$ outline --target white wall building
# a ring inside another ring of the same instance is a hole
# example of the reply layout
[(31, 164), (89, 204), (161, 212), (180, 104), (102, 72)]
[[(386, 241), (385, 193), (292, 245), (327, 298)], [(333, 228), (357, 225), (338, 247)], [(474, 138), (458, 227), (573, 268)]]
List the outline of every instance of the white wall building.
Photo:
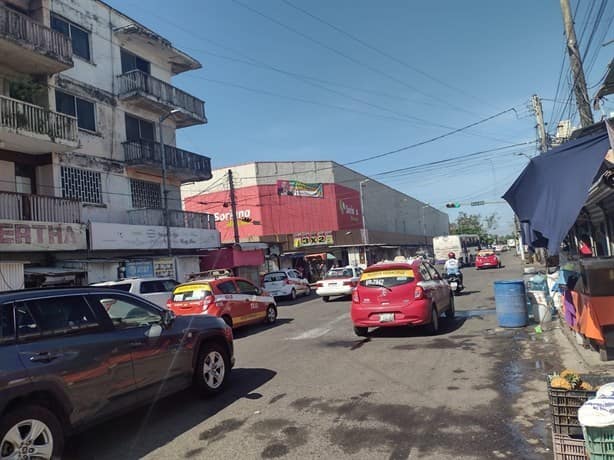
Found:
[[(207, 123), (203, 101), (171, 85), (172, 77), (182, 72), (201, 68), (200, 63), (176, 48), (167, 40), (99, 0), (0, 0), (0, 269), (11, 270), (11, 279), (19, 278), (19, 265), (25, 265), (25, 280), (32, 279), (34, 284), (50, 284), (74, 280), (93, 282), (116, 277), (120, 266), (133, 274), (168, 268), (168, 260), (156, 260), (169, 253), (163, 208), (161, 134), (165, 145), (171, 249), (178, 274), (198, 270), (197, 249), (219, 247), (219, 235), (209, 214), (182, 212), (180, 187), (183, 182), (208, 180), (211, 176), (210, 158), (175, 147), (175, 129)], [(11, 282), (0, 281), (0, 289), (23, 287)], [(164, 119), (160, 134), (157, 123), (173, 109), (173, 114)]]

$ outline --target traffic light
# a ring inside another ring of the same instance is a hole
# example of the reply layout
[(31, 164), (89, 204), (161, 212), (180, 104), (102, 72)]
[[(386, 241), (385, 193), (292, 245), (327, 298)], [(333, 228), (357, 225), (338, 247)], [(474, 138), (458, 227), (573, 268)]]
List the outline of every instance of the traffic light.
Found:
[(446, 208), (460, 208), (461, 206), (461, 204), (456, 202), (449, 202), (451, 203), (446, 203)]

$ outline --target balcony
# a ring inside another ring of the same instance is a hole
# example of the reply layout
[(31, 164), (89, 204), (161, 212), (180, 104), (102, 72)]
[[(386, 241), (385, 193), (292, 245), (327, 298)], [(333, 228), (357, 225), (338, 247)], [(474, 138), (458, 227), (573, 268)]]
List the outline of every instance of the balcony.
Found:
[[(202, 229), (216, 230), (214, 215), (210, 214), (177, 210), (169, 210), (169, 226), (172, 227)], [(128, 210), (128, 224), (133, 225), (164, 226), (164, 213), (163, 209), (147, 208), (141, 209)]]
[(58, 73), (73, 67), (72, 52), (72, 45), (70, 39), (62, 34), (33, 20), (29, 17), (0, 4), (0, 62), (19, 72), (29, 74), (51, 74)]
[[(193, 153), (171, 146), (165, 145), (165, 153), (167, 168), (167, 175), (183, 182), (199, 181), (212, 179), (210, 158)], [(138, 141), (128, 141), (123, 143), (125, 161), (127, 165), (156, 174), (160, 174), (162, 166), (161, 143), (144, 140)]]
[(81, 218), (80, 214), (81, 208), (81, 203), (76, 200), (67, 199), (48, 196), (25, 194), (10, 192), (0, 192), (0, 219), (7, 220), (45, 222), (74, 223), (81, 223)]
[(78, 147), (78, 131), (76, 118), (66, 115), (54, 112), (43, 107), (6, 97), (0, 95), (0, 141), (4, 143), (3, 149), (32, 154), (40, 153), (59, 152), (72, 150)]
[(118, 76), (118, 96), (122, 99), (129, 102), (142, 109), (164, 112), (178, 108), (182, 111), (175, 114), (174, 118), (177, 128), (180, 128), (207, 123), (203, 101), (179, 89), (140, 70), (134, 70)]

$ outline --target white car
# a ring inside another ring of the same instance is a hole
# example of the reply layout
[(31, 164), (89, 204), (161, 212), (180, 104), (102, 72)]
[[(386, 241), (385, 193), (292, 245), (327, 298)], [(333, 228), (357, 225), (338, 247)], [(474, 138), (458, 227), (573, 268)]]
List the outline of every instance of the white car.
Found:
[(92, 284), (92, 286), (102, 286), (129, 292), (143, 297), (161, 307), (166, 307), (168, 301), (174, 289), (179, 283), (171, 278), (128, 278), (122, 280), (102, 282)]
[(324, 302), (328, 302), (332, 296), (345, 296), (352, 295), (353, 290), (358, 284), (362, 269), (358, 267), (347, 266), (340, 268), (333, 268), (328, 271), (323, 280), (317, 282), (316, 294), (322, 297)]
[(311, 294), (311, 289), (307, 280), (303, 278), (297, 270), (291, 269), (287, 269), (266, 273), (263, 279), (263, 289), (273, 297), (288, 297), (293, 300), (299, 295), (303, 295), (307, 296)]

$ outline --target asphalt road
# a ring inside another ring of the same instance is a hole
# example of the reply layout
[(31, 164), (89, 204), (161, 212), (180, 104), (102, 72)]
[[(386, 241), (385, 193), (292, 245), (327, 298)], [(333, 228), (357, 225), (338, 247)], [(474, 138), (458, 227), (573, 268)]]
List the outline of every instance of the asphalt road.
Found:
[(315, 296), (292, 303), (280, 302), (278, 323), (272, 327), (251, 327), (236, 332), (236, 365), (228, 391), (213, 400), (200, 399), (191, 390), (165, 399), (151, 408), (142, 409), (73, 437), (68, 444), (67, 458), (110, 459), (156, 458), (173, 459), (273, 458), (476, 459), (504, 458), (515, 459), (548, 458), (544, 394), (541, 390), (544, 372), (558, 364), (553, 356), (544, 363), (545, 349), (529, 330), (501, 330), (496, 326), (492, 282), (498, 279), (518, 279), (520, 270), (518, 258), (505, 254), (505, 268), (477, 272), (472, 268), (464, 270), (467, 292), (456, 299), (457, 320), (442, 320), (444, 330), (433, 338), (420, 329), (378, 330), (365, 340), (353, 335), (349, 314), (349, 298), (325, 303)]

